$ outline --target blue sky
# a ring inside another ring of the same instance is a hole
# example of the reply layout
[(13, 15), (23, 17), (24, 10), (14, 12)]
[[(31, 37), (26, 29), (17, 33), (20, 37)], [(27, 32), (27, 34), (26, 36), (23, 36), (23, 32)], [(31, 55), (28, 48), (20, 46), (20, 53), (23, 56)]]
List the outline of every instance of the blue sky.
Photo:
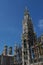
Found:
[(30, 15), (32, 19), (33, 24), (35, 32), (36, 32), (38, 37), (39, 36), (43, 33), (43, 0), (0, 0), (0, 54), (3, 50), (3, 48), (6, 43), (8, 46), (8, 47), (11, 46), (14, 48), (15, 42), (17, 44), (21, 44), (21, 40), (22, 30), (22, 22), (24, 14), (25, 7), (27, 6), (28, 10), (29, 8)]

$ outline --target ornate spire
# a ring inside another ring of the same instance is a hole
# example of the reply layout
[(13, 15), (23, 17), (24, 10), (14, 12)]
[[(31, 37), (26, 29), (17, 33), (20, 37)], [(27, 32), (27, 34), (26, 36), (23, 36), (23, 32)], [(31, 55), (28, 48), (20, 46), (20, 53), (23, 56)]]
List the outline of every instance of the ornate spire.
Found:
[(24, 15), (28, 15), (29, 13), (28, 9), (29, 8), (25, 7)]

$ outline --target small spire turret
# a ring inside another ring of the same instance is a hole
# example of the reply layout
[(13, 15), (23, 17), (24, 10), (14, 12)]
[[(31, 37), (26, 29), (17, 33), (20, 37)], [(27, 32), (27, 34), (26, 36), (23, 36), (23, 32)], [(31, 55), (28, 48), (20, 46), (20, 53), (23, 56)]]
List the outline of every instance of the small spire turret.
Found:
[(3, 55), (7, 55), (7, 50), (8, 46), (6, 44), (4, 47)]
[(9, 47), (9, 55), (12, 55), (12, 47)]

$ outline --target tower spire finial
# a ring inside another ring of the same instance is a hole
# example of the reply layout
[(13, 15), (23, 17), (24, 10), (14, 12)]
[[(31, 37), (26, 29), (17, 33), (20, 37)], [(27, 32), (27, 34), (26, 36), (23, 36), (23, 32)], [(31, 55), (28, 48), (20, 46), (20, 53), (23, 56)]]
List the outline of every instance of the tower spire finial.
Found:
[(30, 14), (29, 13), (27, 6), (25, 8), (24, 15)]
[(28, 9), (26, 5), (25, 8), (26, 12)]

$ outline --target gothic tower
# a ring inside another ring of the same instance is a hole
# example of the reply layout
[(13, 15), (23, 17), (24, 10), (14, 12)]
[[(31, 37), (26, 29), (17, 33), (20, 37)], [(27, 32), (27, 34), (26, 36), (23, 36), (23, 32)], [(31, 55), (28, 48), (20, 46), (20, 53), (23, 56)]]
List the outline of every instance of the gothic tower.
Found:
[(22, 40), (22, 65), (30, 65), (31, 59), (31, 46), (33, 46), (33, 32), (34, 34), (33, 27), (32, 20), (31, 20), (29, 12), (27, 8), (26, 8), (24, 12), (23, 27)]

